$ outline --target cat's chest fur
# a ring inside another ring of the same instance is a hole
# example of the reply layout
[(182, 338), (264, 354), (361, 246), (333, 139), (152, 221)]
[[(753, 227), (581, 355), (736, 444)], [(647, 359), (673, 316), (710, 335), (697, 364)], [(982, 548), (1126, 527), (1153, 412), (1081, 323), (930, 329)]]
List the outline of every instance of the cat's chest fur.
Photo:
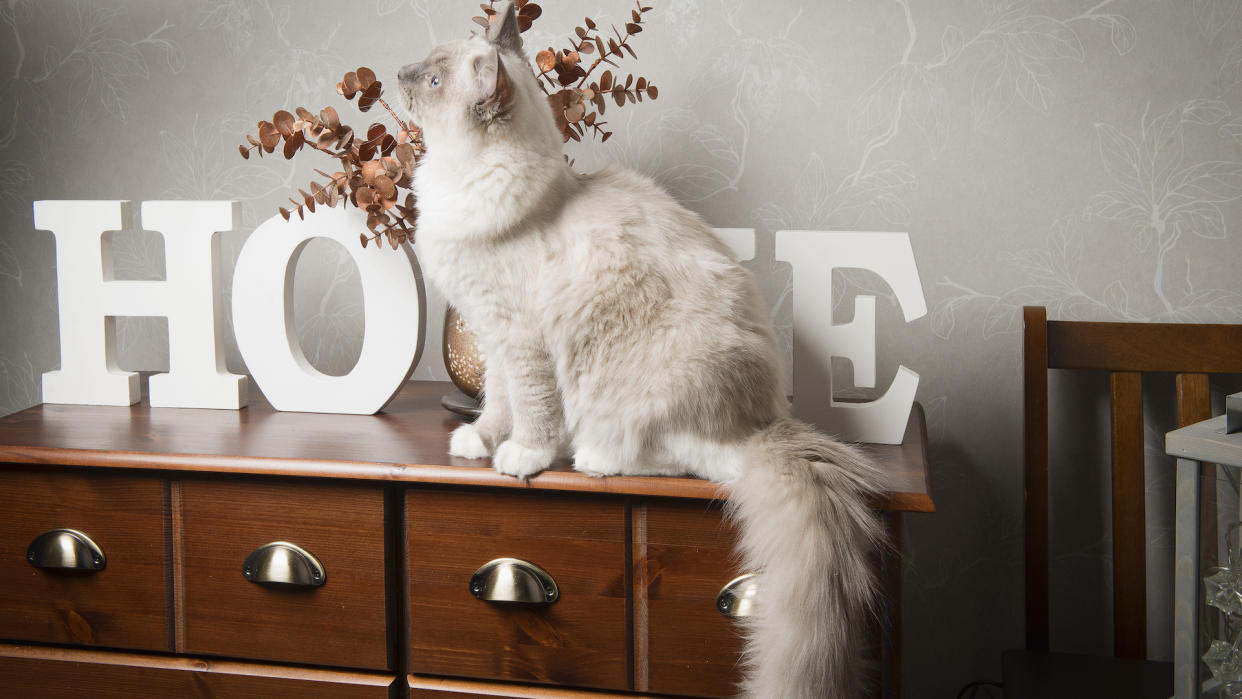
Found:
[(529, 312), (537, 280), (555, 263), (555, 207), (541, 201), (530, 192), (553, 192), (566, 186), (556, 181), (563, 176), (561, 163), (549, 163), (520, 149), (490, 149), (483, 151), (442, 152), (426, 159), (415, 178), (420, 210), (418, 248), (427, 275), (465, 315), (502, 314), (512, 320)]

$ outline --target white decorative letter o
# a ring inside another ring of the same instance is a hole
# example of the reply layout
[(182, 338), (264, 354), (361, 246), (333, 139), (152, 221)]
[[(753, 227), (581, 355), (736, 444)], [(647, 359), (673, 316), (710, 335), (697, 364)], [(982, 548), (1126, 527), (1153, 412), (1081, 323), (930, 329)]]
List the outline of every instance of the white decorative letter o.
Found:
[[(362, 212), (341, 205), (335, 208), (322, 207), (304, 220), (293, 218), (286, 222), (276, 215), (261, 225), (248, 238), (235, 266), (232, 301), (234, 326), (239, 349), (256, 384), (275, 409), (282, 411), (369, 414), (377, 412), (395, 396), (412, 372), (421, 353), (424, 337), (424, 292), (414, 256), (407, 244), (396, 250), (363, 250), (358, 244), (360, 234), (370, 235)], [(345, 376), (331, 376), (318, 371), (308, 362), (295, 334), (292, 297), (296, 261), (308, 242), (315, 237), (325, 237), (346, 247), (358, 267), (363, 293), (364, 333), (361, 354), (355, 367)]]

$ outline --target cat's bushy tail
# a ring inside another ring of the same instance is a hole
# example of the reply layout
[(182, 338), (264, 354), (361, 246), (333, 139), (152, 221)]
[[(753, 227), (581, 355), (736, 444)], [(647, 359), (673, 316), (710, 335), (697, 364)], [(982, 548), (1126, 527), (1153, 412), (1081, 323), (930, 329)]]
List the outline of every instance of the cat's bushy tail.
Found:
[(864, 671), (860, 660), (867, 624), (880, 606), (875, 556), (886, 543), (885, 533), (869, 502), (880, 489), (881, 474), (865, 455), (797, 420), (782, 417), (749, 439), (740, 477), (730, 490), (728, 512), (741, 531), (738, 548), (746, 571), (761, 571), (758, 614), (744, 619), (745, 636), (743, 696), (753, 699), (810, 699), (859, 697)]

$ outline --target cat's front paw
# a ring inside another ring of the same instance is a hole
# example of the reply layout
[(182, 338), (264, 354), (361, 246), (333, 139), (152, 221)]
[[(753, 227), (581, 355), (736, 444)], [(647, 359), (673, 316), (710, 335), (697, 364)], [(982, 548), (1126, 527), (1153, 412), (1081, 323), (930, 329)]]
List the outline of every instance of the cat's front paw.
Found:
[(595, 477), (601, 477), (621, 475), (623, 471), (623, 467), (607, 454), (601, 450), (590, 448), (579, 448), (574, 455), (574, 470)]
[(493, 454), (475, 426), (468, 423), (460, 426), (453, 431), (450, 438), (449, 453), (454, 456), (475, 459), (487, 458)]
[(524, 480), (548, 468), (554, 462), (556, 455), (556, 447), (542, 448), (529, 448), (508, 439), (500, 445), (493, 456), (493, 467), (501, 473), (519, 478)]

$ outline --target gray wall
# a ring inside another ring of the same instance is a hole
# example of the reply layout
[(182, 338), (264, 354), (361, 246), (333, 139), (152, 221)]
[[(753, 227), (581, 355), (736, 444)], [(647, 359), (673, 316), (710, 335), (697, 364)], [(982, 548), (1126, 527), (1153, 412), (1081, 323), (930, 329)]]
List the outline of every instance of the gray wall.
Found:
[[(641, 59), (634, 67), (662, 88), (659, 102), (607, 112), (617, 134), (608, 142), (570, 148), (582, 170), (617, 160), (655, 176), (714, 225), (758, 228), (757, 271), (788, 345), (788, 267), (773, 260), (772, 232), (781, 228), (895, 230), (910, 232), (931, 312), (906, 326), (882, 282), (862, 273), (842, 278), (843, 297), (862, 289), (880, 295), (881, 387), (901, 362), (923, 375), (919, 395), (929, 414), (937, 514), (907, 516), (906, 682), (913, 696), (951, 696), (966, 680), (999, 675), (999, 652), (1021, 642), (1020, 305), (1045, 304), (1054, 318), (1237, 322), (1242, 318), (1242, 250), (1236, 242), (1242, 195), (1242, 11), (1235, 0), (1110, 1), (894, 0), (795, 1), (652, 0), (651, 24), (635, 43)], [(243, 201), (246, 230), (225, 235), (226, 260), (234, 260), (247, 231), (272, 214), (286, 192), (309, 181), (313, 160), (242, 162), (234, 149), (257, 119), (283, 107), (337, 105), (350, 123), (369, 123), (335, 98), (333, 84), (345, 70), (369, 64), (385, 79), (436, 42), (468, 33), (475, 2), (376, 0), (354, 3), (218, 0), (212, 2), (11, 0), (0, 7), (0, 272), (0, 412), (40, 403), (39, 375), (59, 364), (54, 260), (51, 235), (32, 230), (31, 202), (40, 198), (235, 198)], [(1110, 617), (1096, 609), (1107, 594), (1080, 583), (1107, 580), (1107, 503), (1100, 470), (1079, 464), (1072, 480), (1057, 479), (1054, 572), (1071, 574), (1054, 615), (1054, 639), (1068, 649), (1108, 651)], [(300, 333), (312, 361), (325, 370), (345, 372), (358, 354), (360, 286), (344, 250), (324, 243), (298, 267)], [(1171, 508), (1160, 437), (1169, 426), (1168, 394), (1152, 395), (1149, 434), (1152, 586), (1167, 591)], [(556, 43), (586, 11), (601, 21), (623, 21), (629, 2), (547, 2), (544, 16), (526, 37), (536, 47)], [(168, 364), (163, 321), (125, 320), (119, 333), (124, 367), (159, 370)], [(133, 232), (118, 243), (117, 271), (133, 278), (160, 278), (162, 246), (157, 236)], [(1053, 428), (1103, 425), (1101, 383), (1057, 379), (1054, 398), (1073, 395), (1078, 409)], [(416, 378), (441, 378), (435, 297), (428, 346)], [(1102, 452), (1100, 442), (1083, 437), (1065, 441), (1057, 456), (1077, 463)], [(1153, 602), (1152, 650), (1169, 656), (1169, 611)], [(233, 348), (229, 365), (245, 370)]]

